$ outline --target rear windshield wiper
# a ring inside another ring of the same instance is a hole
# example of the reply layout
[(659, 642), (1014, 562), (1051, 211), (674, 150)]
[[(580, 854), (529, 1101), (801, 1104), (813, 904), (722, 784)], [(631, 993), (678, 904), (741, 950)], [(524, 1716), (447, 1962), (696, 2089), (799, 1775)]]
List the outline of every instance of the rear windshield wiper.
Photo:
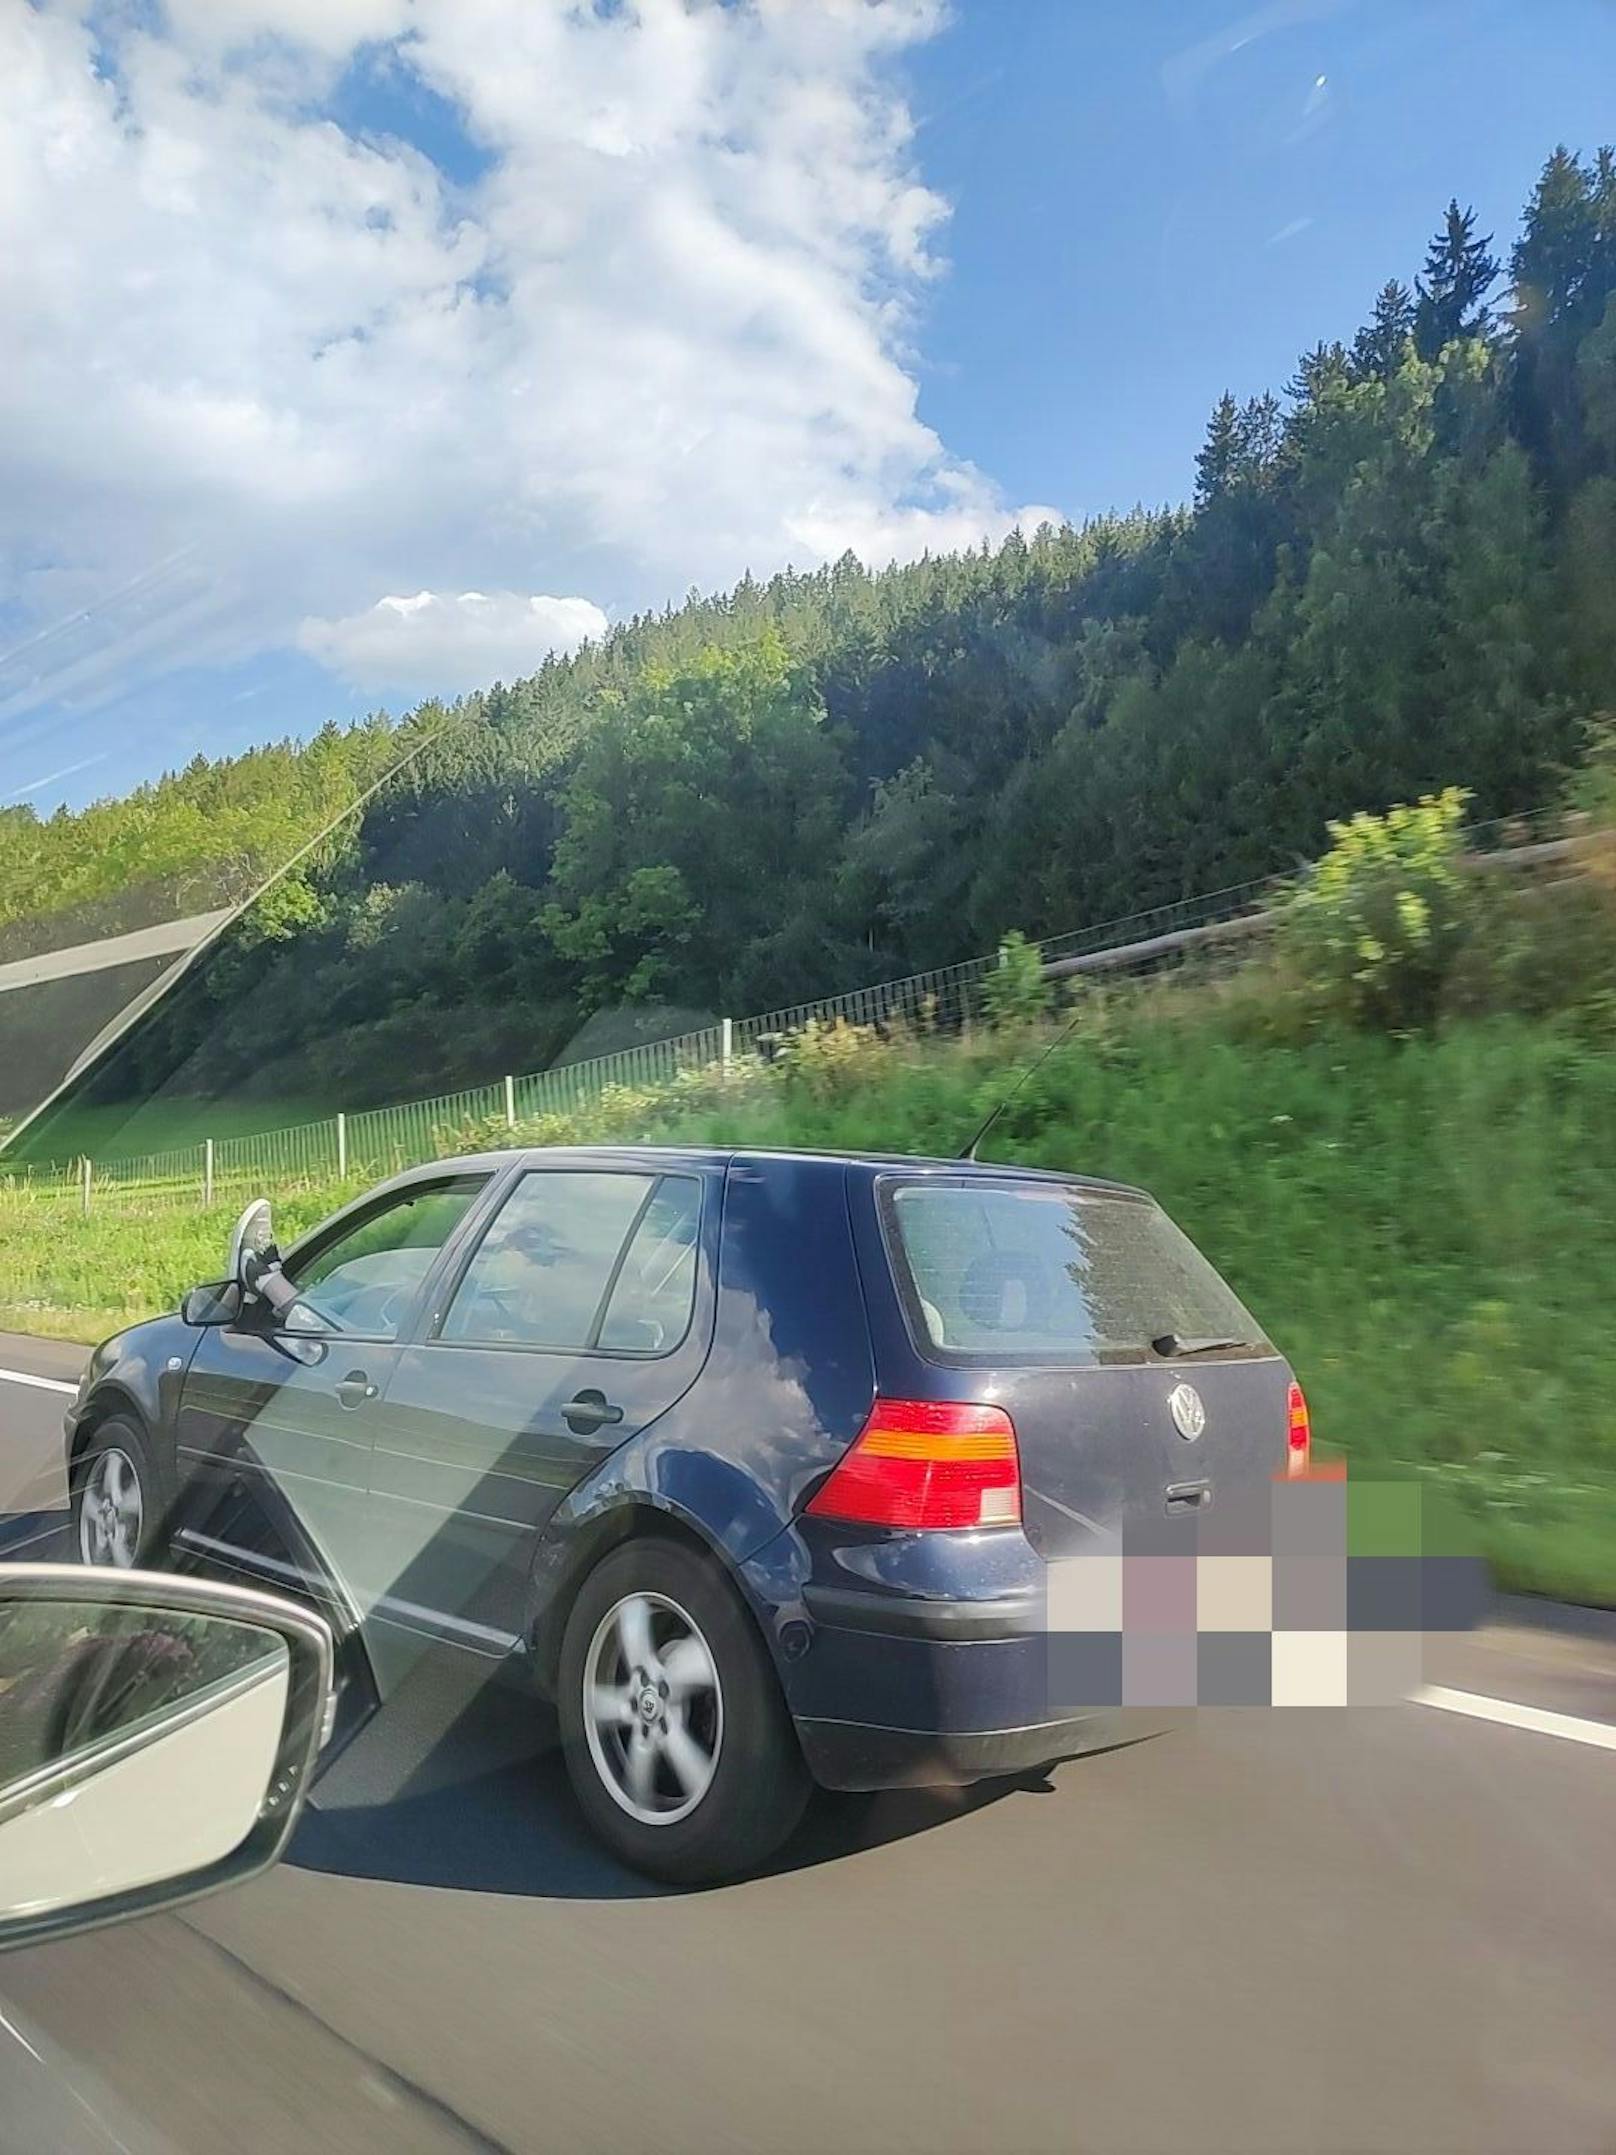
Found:
[(1156, 1353), (1165, 1358), (1182, 1358), (1228, 1349), (1252, 1347), (1254, 1342), (1230, 1336), (1186, 1336), (1168, 1332), (1153, 1338), (1150, 1344)]

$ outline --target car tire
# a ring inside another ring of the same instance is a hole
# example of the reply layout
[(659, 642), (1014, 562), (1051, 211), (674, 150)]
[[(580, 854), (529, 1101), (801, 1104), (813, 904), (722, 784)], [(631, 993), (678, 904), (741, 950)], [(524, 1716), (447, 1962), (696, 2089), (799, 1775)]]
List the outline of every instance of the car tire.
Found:
[(812, 1787), (767, 1650), (738, 1595), (714, 1562), (671, 1538), (643, 1537), (618, 1545), (587, 1576), (568, 1616), (559, 1661), (558, 1708), (568, 1773), (582, 1811), (597, 1836), (628, 1865), (654, 1878), (683, 1885), (715, 1882), (754, 1870), (779, 1848), (801, 1820)]
[(158, 1562), (164, 1544), (161, 1491), (151, 1447), (143, 1429), (130, 1418), (116, 1416), (99, 1423), (74, 1465), (71, 1492), (71, 1554), (75, 1561), (107, 1568), (135, 1568)]

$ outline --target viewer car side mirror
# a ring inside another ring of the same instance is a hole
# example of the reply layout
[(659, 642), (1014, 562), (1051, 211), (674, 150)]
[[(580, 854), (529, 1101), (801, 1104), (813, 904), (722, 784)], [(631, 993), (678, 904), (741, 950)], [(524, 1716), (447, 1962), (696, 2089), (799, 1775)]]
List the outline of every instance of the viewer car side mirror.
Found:
[(167, 1908), (253, 1876), (280, 1857), (300, 1811), (322, 1739), (331, 1687), (333, 1639), (323, 1619), (268, 1594), (163, 1574), (61, 1565), (0, 1567), (0, 1951)]
[(226, 1280), (196, 1287), (189, 1291), (182, 1301), (180, 1312), (183, 1322), (198, 1328), (234, 1323), (241, 1314), (244, 1298), (237, 1281)]

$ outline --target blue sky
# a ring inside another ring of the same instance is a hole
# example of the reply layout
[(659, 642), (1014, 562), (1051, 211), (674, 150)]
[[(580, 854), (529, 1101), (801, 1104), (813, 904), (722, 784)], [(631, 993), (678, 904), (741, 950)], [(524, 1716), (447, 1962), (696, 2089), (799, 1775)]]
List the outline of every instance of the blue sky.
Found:
[(585, 19), (556, 0), (487, 0), (474, 35), (450, 0), (172, 0), (94, 33), (51, 0), (0, 24), (0, 107), (21, 159), (8, 308), (24, 361), (0, 383), (0, 796), (77, 804), (183, 760), (517, 672), (625, 612), (851, 546), (875, 559), (1002, 534), (1017, 518), (1183, 499), (1211, 401), (1281, 386), (1305, 345), (1353, 332), (1387, 275), (1413, 276), (1450, 193), (1473, 204), (1505, 254), (1524, 196), (1556, 140), (1589, 150), (1615, 132), (1616, 10), (1599, 0), (1280, 0), (1255, 8), (1075, 0), (823, 0), (796, 11), (644, 0)]
[(1602, 0), (1380, 0), (1324, 6), (1081, 6), (1066, 0), (993, 0), (957, 10), (954, 29), (915, 56), (911, 70), (922, 166), (955, 207), (947, 241), (954, 271), (934, 301), (924, 341), (923, 406), (950, 446), (992, 471), (1013, 498), (1031, 492), (1083, 510), (1182, 499), (1210, 404), (1226, 386), (1239, 396), (1282, 387), (1299, 352), (1324, 337), (1350, 338), (1388, 275), (1412, 279), (1451, 194), (1472, 203), (1505, 257), (1525, 198), (1556, 141), (1590, 150), (1616, 133), (1616, 10)]

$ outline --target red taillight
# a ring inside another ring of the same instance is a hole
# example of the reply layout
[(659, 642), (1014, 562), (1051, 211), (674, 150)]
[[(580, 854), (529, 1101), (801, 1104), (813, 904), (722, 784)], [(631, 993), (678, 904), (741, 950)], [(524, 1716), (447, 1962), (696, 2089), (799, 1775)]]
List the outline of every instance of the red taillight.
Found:
[(805, 1509), (814, 1516), (907, 1529), (957, 1529), (1016, 1524), (1021, 1518), (1019, 1461), (1014, 1426), (1004, 1410), (988, 1405), (877, 1399), (857, 1439)]
[(1304, 1394), (1299, 1384), (1292, 1380), (1289, 1387), (1287, 1401), (1287, 1475), (1291, 1478), (1300, 1478), (1308, 1474), (1310, 1467), (1310, 1417)]

